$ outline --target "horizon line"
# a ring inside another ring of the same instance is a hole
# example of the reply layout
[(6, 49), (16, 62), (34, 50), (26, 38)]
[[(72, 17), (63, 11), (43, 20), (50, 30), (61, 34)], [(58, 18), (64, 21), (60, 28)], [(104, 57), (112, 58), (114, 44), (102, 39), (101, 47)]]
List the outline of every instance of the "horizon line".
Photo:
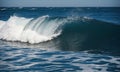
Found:
[(120, 6), (0, 6), (1, 7), (120, 7)]

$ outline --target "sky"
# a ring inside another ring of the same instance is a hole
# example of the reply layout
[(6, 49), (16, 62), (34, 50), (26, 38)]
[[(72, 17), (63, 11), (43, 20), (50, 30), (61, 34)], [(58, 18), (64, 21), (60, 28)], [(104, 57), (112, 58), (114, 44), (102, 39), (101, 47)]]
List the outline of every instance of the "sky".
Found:
[(120, 0), (0, 0), (0, 7), (120, 7)]

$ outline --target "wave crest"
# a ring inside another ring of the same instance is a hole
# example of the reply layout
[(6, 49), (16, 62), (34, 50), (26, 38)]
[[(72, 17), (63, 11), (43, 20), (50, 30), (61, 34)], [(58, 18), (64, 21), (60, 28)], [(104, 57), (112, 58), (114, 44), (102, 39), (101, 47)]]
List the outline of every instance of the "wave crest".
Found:
[(59, 28), (63, 23), (64, 25), (65, 20), (61, 19), (56, 19), (58, 18), (52, 19), (51, 20), (47, 14), (46, 16), (42, 16), (38, 18), (34, 19), (35, 18), (28, 18), (30, 19), (22, 17), (12, 16), (6, 21), (0, 21), (0, 39), (11, 41), (15, 41), (28, 42), (32, 44), (41, 42), (50, 40), (59, 35), (60, 35), (61, 31), (61, 29)]

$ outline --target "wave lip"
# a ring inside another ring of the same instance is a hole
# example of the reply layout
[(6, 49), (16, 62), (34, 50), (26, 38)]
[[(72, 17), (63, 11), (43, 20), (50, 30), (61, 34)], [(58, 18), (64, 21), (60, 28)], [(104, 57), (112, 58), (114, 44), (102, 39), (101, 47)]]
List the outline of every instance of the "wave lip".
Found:
[(38, 18), (34, 19), (35, 18), (26, 18), (22, 17), (12, 16), (6, 21), (0, 21), (0, 39), (2, 39), (10, 41), (16, 41), (27, 42), (32, 44), (41, 42), (50, 40), (59, 35), (60, 35), (61, 31), (59, 27), (66, 21), (64, 20), (60, 20), (56, 18), (57, 19), (49, 19), (49, 17), (47, 14), (46, 16), (42, 16)]

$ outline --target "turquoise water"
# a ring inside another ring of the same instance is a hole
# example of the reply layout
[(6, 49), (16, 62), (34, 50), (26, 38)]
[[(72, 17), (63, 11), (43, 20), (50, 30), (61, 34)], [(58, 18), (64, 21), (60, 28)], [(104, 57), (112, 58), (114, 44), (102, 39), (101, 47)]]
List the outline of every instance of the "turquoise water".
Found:
[(0, 8), (0, 72), (54, 72), (106, 72), (119, 72), (120, 70), (120, 16), (120, 12), (119, 8)]

